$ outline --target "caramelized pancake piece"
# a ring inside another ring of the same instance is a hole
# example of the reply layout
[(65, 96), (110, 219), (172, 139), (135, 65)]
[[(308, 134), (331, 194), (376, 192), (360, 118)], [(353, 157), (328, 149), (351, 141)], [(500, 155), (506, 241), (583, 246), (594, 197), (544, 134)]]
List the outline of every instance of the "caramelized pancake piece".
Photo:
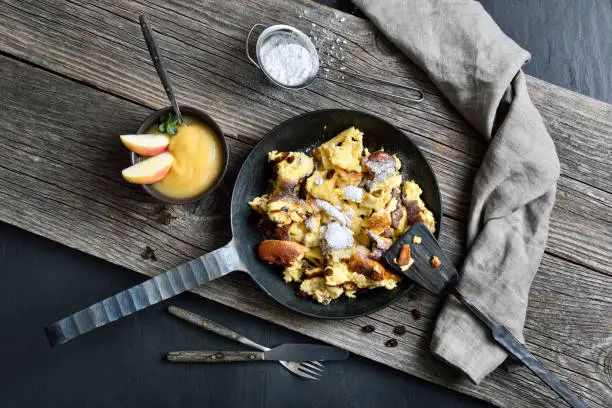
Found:
[(365, 171), (367, 171), (367, 175), (364, 179), (366, 187), (371, 191), (375, 191), (383, 188), (388, 179), (397, 174), (397, 172), (401, 166), (400, 160), (393, 156), (381, 150), (372, 153), (367, 158), (363, 159), (363, 166)]
[(321, 164), (326, 168), (330, 169), (334, 167), (351, 172), (361, 172), (361, 158), (363, 150), (363, 140), (362, 142), (363, 133), (354, 127), (345, 130), (330, 140), (318, 147), (313, 155), (320, 158)]
[(369, 217), (368, 224), (368, 229), (374, 233), (379, 235), (383, 235), (386, 230), (390, 227), (392, 221), (391, 214), (387, 211), (383, 209), (374, 213)]
[(382, 264), (373, 259), (370, 258), (370, 254), (368, 249), (360, 246), (356, 248), (356, 249), (348, 262), (348, 268), (352, 271), (361, 274), (374, 281), (379, 281), (389, 277), (388, 276), (392, 272), (387, 271)]
[(267, 210), (266, 212), (269, 219), (277, 225), (288, 225), (294, 222), (301, 222), (305, 221), (307, 217), (313, 213), (314, 209), (306, 202), (294, 196), (285, 195), (283, 196), (273, 198), (267, 202)]
[(318, 276), (323, 276), (324, 272), (324, 269), (319, 267), (313, 267), (304, 270), (304, 275), (306, 279), (311, 278)]
[(404, 244), (401, 248), (400, 252), (398, 256), (394, 261), (399, 266), (402, 271), (406, 272), (409, 268), (415, 261), (411, 258), (411, 248), (409, 244)]
[(332, 286), (339, 286), (348, 283), (352, 281), (352, 276), (347, 267), (346, 263), (334, 263), (334, 264), (327, 266), (324, 271), (324, 275), (327, 285)]
[(314, 160), (309, 156), (300, 152), (278, 152), (274, 151), (269, 153), (268, 157), (268, 161), (275, 164), (275, 169), (274, 196), (285, 195), (297, 195), (299, 184), (314, 171)]
[(407, 211), (407, 225), (409, 226), (417, 222), (423, 222), (433, 234), (436, 230), (435, 225), (435, 220), (432, 212), (426, 208), (424, 203), (420, 197), (422, 191), (419, 185), (413, 180), (404, 183), (402, 190), (402, 201)]
[(298, 243), (294, 242), (278, 240), (263, 240), (258, 247), (258, 255), (261, 260), (287, 267), (291, 266), (293, 262), (301, 260), (301, 259), (308, 248)]
[(327, 263), (326, 259), (322, 252), (320, 247), (312, 247), (307, 250), (304, 254), (304, 258), (311, 264), (317, 267), (324, 267)]
[(383, 237), (369, 231), (368, 232), (368, 236), (372, 244), (372, 251), (371, 258), (378, 260), (381, 258), (383, 253), (389, 249), (393, 242), (393, 240), (389, 238)]
[(337, 204), (341, 193), (340, 189), (336, 188), (336, 181), (339, 176), (335, 170), (331, 169), (319, 168), (313, 172), (311, 176), (307, 178), (305, 185), (305, 189), (312, 197), (328, 201), (333, 204)]
[(332, 300), (341, 296), (344, 291), (343, 287), (339, 286), (330, 286), (326, 285), (326, 280), (322, 277), (316, 277), (303, 280), (300, 286), (300, 291), (301, 291), (311, 296), (320, 303), (325, 304), (329, 304)]
[(283, 278), (286, 283), (293, 282), (302, 282), (302, 277), (304, 273), (303, 269), (301, 266), (301, 262), (295, 261), (283, 271)]
[(269, 195), (265, 194), (264, 195), (257, 197), (256, 197), (251, 201), (248, 203), (251, 207), (253, 210), (262, 215), (266, 215), (268, 208)]

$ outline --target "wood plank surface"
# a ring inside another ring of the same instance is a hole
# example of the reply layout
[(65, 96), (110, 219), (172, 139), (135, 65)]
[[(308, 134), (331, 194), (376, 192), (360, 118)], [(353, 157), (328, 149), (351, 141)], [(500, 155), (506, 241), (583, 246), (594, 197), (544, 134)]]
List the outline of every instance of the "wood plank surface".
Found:
[[(458, 264), (464, 255), (464, 229), (472, 177), (487, 146), (433, 87), (424, 74), (383, 39), (368, 22), (312, 3), (275, 1), (244, 2), (241, 7), (220, 1), (91, 2), (5, 1), (0, 1), (0, 52), (24, 61), (0, 57), (3, 109), (0, 113), (4, 126), (0, 132), (5, 147), (0, 154), (0, 219), (150, 276), (224, 244), (229, 238), (228, 200), (237, 170), (253, 144), (269, 129), (282, 120), (307, 111), (332, 107), (348, 107), (372, 112), (398, 125), (421, 147), (438, 175), (444, 199), (444, 226), (441, 243)], [(529, 348), (593, 406), (609, 406), (612, 402), (611, 306), (612, 188), (612, 106), (530, 78), (530, 92), (555, 140), (563, 166), (547, 251), (531, 291), (525, 336)], [(477, 387), (431, 356), (426, 347), (440, 303), (422, 291), (370, 316), (339, 322), (316, 321), (284, 310), (266, 297), (243, 275), (224, 278), (197, 291), (202, 295), (405, 371), (503, 406), (558, 406), (558, 399), (524, 368), (510, 375), (499, 369)], [(167, 105), (142, 39), (136, 16), (143, 12), (149, 14), (167, 60), (180, 102), (208, 110), (226, 132), (231, 158), (230, 172), (218, 193), (196, 205), (169, 208), (176, 218), (167, 226), (155, 221), (159, 206), (137, 188), (121, 181), (120, 170), (128, 164), (128, 157), (116, 135), (131, 132), (152, 109)], [(322, 53), (324, 61), (356, 73), (379, 73), (425, 89), (427, 99), (421, 104), (410, 105), (325, 81), (326, 71), (309, 89), (291, 93), (270, 86), (244, 56), (244, 37), (253, 23), (287, 22), (318, 38), (320, 52), (330, 51), (340, 38), (342, 61)], [(398, 322), (408, 325), (408, 332), (394, 350), (382, 346)], [(155, 248), (159, 261), (143, 261), (139, 255), (146, 244)], [(366, 338), (358, 329), (371, 321), (381, 329)], [(424, 318), (415, 322), (408, 312), (418, 306)]]

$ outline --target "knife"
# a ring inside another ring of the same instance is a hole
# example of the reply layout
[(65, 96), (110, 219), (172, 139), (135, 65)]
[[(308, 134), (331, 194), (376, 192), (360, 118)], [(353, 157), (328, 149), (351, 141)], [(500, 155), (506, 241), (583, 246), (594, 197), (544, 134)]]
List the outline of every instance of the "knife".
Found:
[(167, 360), (173, 362), (196, 362), (211, 363), (234, 362), (263, 361), (335, 361), (348, 359), (349, 354), (347, 351), (330, 346), (309, 344), (284, 344), (264, 352), (250, 351), (174, 351), (167, 353)]

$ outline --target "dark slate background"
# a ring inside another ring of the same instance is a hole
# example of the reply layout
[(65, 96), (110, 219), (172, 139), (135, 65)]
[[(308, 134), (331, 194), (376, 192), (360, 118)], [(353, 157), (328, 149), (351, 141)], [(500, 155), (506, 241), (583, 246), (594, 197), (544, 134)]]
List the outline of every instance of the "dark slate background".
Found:
[[(239, 365), (171, 365), (162, 361), (162, 353), (167, 350), (192, 348), (241, 349), (239, 345), (177, 320), (164, 312), (168, 304), (174, 304), (196, 311), (237, 330), (256, 341), (269, 345), (277, 345), (286, 342), (307, 342), (311, 339), (190, 294), (186, 294), (54, 349), (49, 348), (42, 330), (44, 326), (95, 301), (142, 281), (142, 276), (8, 225), (0, 222), (0, 392), (0, 407), (50, 406), (105, 407), (139, 406), (156, 407), (194, 406), (219, 407), (486, 407), (484, 403), (356, 356), (345, 362), (328, 364), (324, 380), (317, 382), (301, 380), (276, 364), (258, 363)], [(532, 53), (532, 61), (524, 68), (527, 73), (558, 85), (612, 103), (612, 2), (601, 0), (531, 0), (499, 1), (489, 0), (481, 2), (507, 34)], [(349, 12), (355, 11), (348, 0), (319, 1)]]

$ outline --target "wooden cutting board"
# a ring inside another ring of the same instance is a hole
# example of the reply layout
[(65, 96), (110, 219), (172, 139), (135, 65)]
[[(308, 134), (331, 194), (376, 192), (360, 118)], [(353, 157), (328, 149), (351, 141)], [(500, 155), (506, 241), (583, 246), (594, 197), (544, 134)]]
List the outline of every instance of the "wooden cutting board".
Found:
[[(348, 108), (369, 111), (396, 124), (422, 149), (439, 177), (444, 203), (444, 214), (441, 244), (458, 265), (464, 254), (465, 222), (469, 205), (471, 181), (487, 145), (444, 99), (424, 74), (383, 38), (369, 22), (313, 3), (298, 1), (221, 1), (192, 2), (184, 0), (59, 2), (2, 0), (0, 10), (0, 84), (2, 91), (0, 169), (0, 219), (69, 246), (151, 276), (222, 245), (230, 238), (228, 204), (236, 172), (252, 146), (274, 125), (297, 114), (323, 108)], [(612, 245), (612, 106), (529, 77), (530, 92), (556, 143), (562, 167), (547, 249), (531, 290), (525, 332), (527, 346), (593, 407), (612, 405), (612, 266), (610, 252)], [(234, 274), (197, 290), (201, 295), (425, 379), (503, 406), (558, 406), (559, 400), (525, 368), (511, 374), (499, 368), (478, 387), (428, 353), (428, 342), (441, 303), (421, 291), (369, 316), (343, 321), (318, 321), (281, 309), (244, 276)], [(130, 160), (117, 135), (133, 132), (148, 113), (167, 104), (144, 44), (136, 17), (148, 13), (169, 66), (180, 102), (207, 110), (226, 132), (231, 162), (227, 178), (218, 192), (197, 205), (167, 208), (174, 217), (168, 225), (159, 222), (159, 205), (138, 189), (122, 181), (120, 171)], [(315, 37), (323, 60), (340, 70), (325, 72), (306, 90), (291, 92), (272, 87), (244, 55), (244, 37), (254, 23), (288, 23)], [(344, 72), (366, 73), (424, 89), (426, 98), (421, 104), (409, 104), (324, 80), (326, 75), (349, 78)], [(405, 324), (409, 332), (400, 338), (397, 349), (383, 346), (397, 324)], [(147, 244), (155, 249), (158, 261), (143, 260), (140, 255)], [(366, 336), (359, 328), (371, 322), (378, 330)], [(410, 310), (419, 308), (422, 318), (414, 321)]]

